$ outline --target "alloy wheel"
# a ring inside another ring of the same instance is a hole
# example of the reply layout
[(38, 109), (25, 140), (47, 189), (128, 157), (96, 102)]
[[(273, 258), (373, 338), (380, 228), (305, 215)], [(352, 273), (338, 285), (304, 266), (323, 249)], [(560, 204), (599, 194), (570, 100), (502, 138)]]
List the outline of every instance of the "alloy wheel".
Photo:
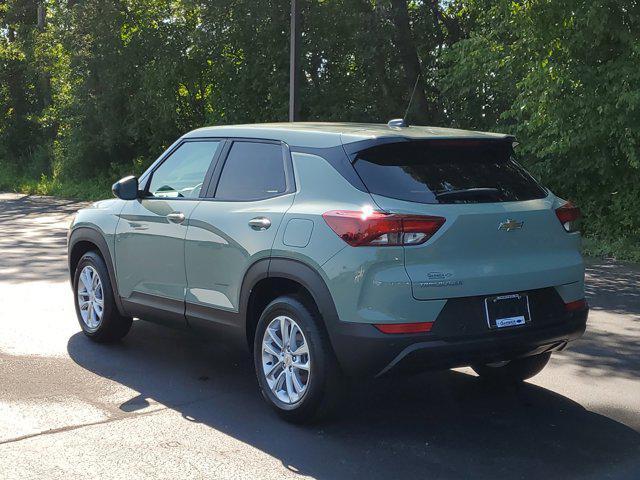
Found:
[(79, 277), (77, 289), (78, 304), (81, 317), (85, 325), (90, 331), (94, 331), (98, 329), (102, 321), (104, 312), (104, 292), (101, 280), (97, 271), (93, 266), (88, 265), (83, 268)]
[(291, 317), (282, 315), (273, 319), (266, 328), (262, 342), (262, 361), (263, 373), (267, 383), (273, 394), (282, 402), (289, 405), (297, 403), (302, 399), (308, 388), (311, 372), (311, 366), (310, 355), (307, 340), (301, 328)]

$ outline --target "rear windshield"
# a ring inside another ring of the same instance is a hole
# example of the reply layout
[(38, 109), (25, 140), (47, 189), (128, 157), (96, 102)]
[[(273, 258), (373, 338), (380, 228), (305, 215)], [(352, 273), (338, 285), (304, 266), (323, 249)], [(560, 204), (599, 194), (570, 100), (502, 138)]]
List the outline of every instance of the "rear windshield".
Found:
[(441, 141), (418, 141), (384, 144), (359, 152), (354, 162), (354, 167), (371, 193), (412, 202), (427, 203), (474, 203), (520, 201), (543, 198), (548, 194), (528, 173), (513, 160), (511, 144), (507, 142), (483, 141)]

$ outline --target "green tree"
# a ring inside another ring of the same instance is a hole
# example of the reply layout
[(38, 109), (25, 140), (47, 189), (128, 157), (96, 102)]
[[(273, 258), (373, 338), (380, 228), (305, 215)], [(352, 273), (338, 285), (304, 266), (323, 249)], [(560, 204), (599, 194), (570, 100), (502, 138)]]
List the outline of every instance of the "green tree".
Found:
[[(640, 253), (640, 149), (640, 3), (636, 0), (325, 0), (302, 1), (302, 117), (307, 120), (381, 122), (403, 115), (419, 74), (408, 122), (515, 133), (521, 143), (518, 152), (523, 161), (557, 193), (575, 200), (585, 210), (587, 233), (608, 242), (635, 243)], [(63, 192), (107, 192), (108, 183), (122, 173), (141, 170), (182, 133), (204, 125), (287, 120), (290, 0), (4, 0), (0, 1), (0, 188), (26, 186), (38, 192), (61, 192), (60, 185), (79, 185)]]
[(31, 171), (47, 168), (48, 162), (43, 147), (47, 142), (41, 140), (48, 137), (48, 133), (40, 123), (40, 117), (44, 108), (48, 103), (48, 94), (47, 85), (43, 83), (42, 67), (38, 54), (38, 6), (35, 0), (14, 0), (0, 3), (0, 30), (5, 33), (0, 36), (0, 161), (4, 162), (20, 171)]
[(450, 8), (460, 18), (468, 36), (442, 53), (439, 82), (448, 122), (456, 126), (507, 131), (516, 134), (521, 142), (519, 152), (529, 166), (556, 192), (577, 201), (586, 213), (588, 233), (612, 240), (628, 238), (637, 242), (640, 237), (640, 211), (638, 204), (640, 169), (638, 150), (640, 142), (640, 4), (635, 1), (598, 1), (574, 0), (563, 2), (548, 0), (526, 1), (497, 1), (478, 0), (459, 2)]

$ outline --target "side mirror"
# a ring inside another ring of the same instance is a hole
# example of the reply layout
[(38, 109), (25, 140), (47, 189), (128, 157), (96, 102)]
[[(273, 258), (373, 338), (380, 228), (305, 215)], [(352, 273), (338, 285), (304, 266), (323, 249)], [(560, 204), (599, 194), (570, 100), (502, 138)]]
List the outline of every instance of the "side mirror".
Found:
[(123, 178), (117, 182), (113, 184), (112, 189), (113, 194), (118, 198), (125, 200), (133, 200), (138, 198), (138, 179), (134, 176), (128, 176)]

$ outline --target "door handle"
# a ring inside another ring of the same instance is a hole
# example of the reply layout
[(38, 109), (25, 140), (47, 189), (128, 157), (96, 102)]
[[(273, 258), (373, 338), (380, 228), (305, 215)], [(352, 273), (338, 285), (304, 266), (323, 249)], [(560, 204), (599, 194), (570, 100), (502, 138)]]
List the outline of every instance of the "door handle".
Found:
[(268, 218), (264, 217), (257, 217), (252, 219), (248, 222), (248, 223), (251, 228), (258, 231), (262, 231), (267, 229), (271, 226), (271, 222)]
[(185, 220), (185, 215), (181, 212), (173, 212), (165, 216), (170, 222), (178, 224), (182, 224)]

